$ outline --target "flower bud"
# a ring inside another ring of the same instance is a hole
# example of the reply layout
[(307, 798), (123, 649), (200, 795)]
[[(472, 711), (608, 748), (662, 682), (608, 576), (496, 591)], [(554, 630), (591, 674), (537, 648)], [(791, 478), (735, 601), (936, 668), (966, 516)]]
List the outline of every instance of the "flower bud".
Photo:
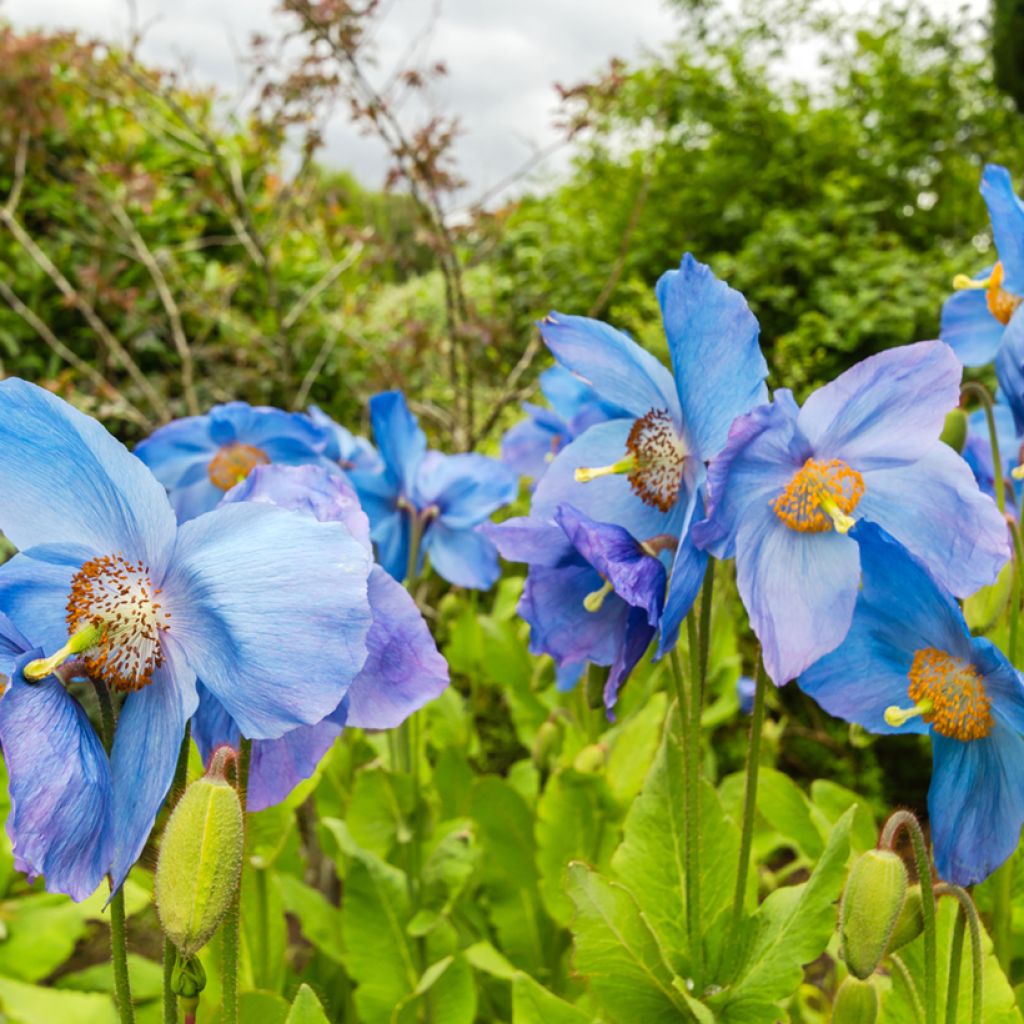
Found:
[(206, 986), (206, 975), (203, 966), (198, 957), (194, 956), (183, 958), (179, 954), (175, 959), (171, 981), (171, 989), (174, 994), (184, 999), (196, 999)]
[(968, 426), (968, 418), (962, 409), (956, 408), (949, 412), (946, 417), (940, 440), (945, 443), (959, 453), (963, 451), (967, 436)]
[(839, 924), (841, 943), (840, 953), (850, 971), (856, 978), (866, 979), (874, 972), (884, 955), (904, 904), (908, 882), (906, 869), (901, 858), (891, 850), (872, 850), (863, 854), (855, 861), (850, 873), (842, 899)]
[(243, 814), (236, 790), (223, 775), (223, 760), (218, 758), (219, 750), (213, 757), (209, 773), (188, 787), (168, 820), (161, 846), (155, 878), (155, 901), (162, 929), (186, 959), (203, 947), (217, 928), (233, 902), (240, 880), (244, 840)]
[(908, 888), (904, 905), (889, 942), (887, 952), (894, 952), (911, 942), (923, 932), (924, 927), (922, 891), (920, 884), (915, 883)]
[(582, 774), (596, 774), (602, 770), (606, 761), (607, 750), (603, 745), (593, 744), (582, 748), (575, 757), (573, 764), (573, 768)]
[(831, 1020), (832, 1024), (875, 1024), (878, 1014), (878, 996), (875, 988), (870, 982), (862, 981), (852, 977), (847, 977), (840, 986), (834, 1000)]
[(541, 724), (538, 730), (532, 747), (531, 756), (534, 765), (540, 773), (550, 773), (562, 748), (563, 734), (561, 725), (558, 721), (548, 720)]

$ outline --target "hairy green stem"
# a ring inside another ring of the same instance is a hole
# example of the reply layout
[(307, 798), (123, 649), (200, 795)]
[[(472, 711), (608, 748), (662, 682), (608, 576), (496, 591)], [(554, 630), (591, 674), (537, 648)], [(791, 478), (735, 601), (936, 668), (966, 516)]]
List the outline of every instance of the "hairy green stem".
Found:
[[(164, 1024), (177, 1024), (178, 1018), (177, 998), (171, 986), (177, 952), (173, 943), (165, 937), (163, 944), (163, 976), (162, 999)], [(191, 732), (191, 722), (186, 724), (172, 783), (166, 802), (169, 809), (173, 810), (184, 790), (186, 781)]]
[(983, 974), (983, 955), (981, 937), (981, 926), (975, 905), (967, 891), (957, 885), (941, 883), (933, 888), (936, 896), (949, 895), (958, 901), (959, 908), (951, 950), (949, 986), (947, 998), (946, 1017), (947, 1024), (956, 1024), (962, 949), (965, 924), (970, 932), (972, 955), (972, 1007), (971, 1018), (972, 1024), (982, 1024)]
[[(223, 1005), (222, 1024), (238, 1024), (239, 1018), (237, 978), (239, 963), (240, 928), (240, 912), (242, 881), (242, 873), (240, 870), (237, 890), (232, 905), (225, 918), (223, 926), (222, 1001)], [(252, 741), (243, 737), (240, 744), (236, 781), (239, 798), (244, 816), (246, 809), (247, 788)], [(245, 863), (243, 857), (242, 872)]]

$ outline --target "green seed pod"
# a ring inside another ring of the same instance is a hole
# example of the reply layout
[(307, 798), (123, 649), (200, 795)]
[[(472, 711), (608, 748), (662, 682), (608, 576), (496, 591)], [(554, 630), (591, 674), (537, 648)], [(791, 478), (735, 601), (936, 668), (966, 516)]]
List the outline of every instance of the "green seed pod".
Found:
[(549, 773), (553, 768), (558, 756), (561, 751), (563, 742), (563, 729), (560, 722), (549, 720), (542, 723), (536, 735), (531, 753), (532, 762), (540, 773)]
[(904, 904), (908, 882), (906, 869), (901, 858), (890, 850), (871, 850), (860, 856), (851, 869), (841, 903), (839, 927), (841, 942), (841, 956), (855, 978), (866, 979), (874, 972), (885, 953)]
[(859, 980), (848, 976), (839, 987), (833, 1004), (831, 1024), (876, 1024), (879, 1007), (876, 988), (869, 982)]
[(184, 958), (190, 957), (206, 944), (231, 906), (239, 884), (242, 864), (244, 831), (242, 810), (235, 788), (211, 765), (212, 772), (189, 786), (168, 820), (160, 850), (155, 879), (155, 901), (162, 928)]
[(915, 883), (908, 888), (903, 908), (892, 935), (887, 949), (889, 953), (895, 952), (915, 939), (923, 932), (924, 926), (922, 890), (920, 884)]
[(965, 412), (957, 407), (947, 414), (940, 440), (948, 445), (958, 453), (962, 452), (967, 438), (968, 420)]

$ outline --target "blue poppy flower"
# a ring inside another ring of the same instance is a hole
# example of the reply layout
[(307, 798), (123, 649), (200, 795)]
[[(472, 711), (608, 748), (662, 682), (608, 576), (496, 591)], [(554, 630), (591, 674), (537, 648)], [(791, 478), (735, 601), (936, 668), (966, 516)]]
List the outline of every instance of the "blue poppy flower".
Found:
[(1024, 206), (1013, 191), (1011, 177), (1005, 167), (990, 164), (984, 168), (980, 190), (989, 211), (993, 236), (999, 261), (973, 278), (960, 274), (953, 282), (957, 290), (944, 304), (941, 317), (940, 338), (950, 344), (965, 366), (982, 366), (993, 362), (1003, 342), (1005, 330), (1024, 298)]
[(537, 480), (543, 475), (554, 456), (589, 427), (601, 422), (630, 415), (626, 411), (601, 400), (592, 388), (557, 364), (540, 375), (540, 387), (549, 404), (548, 408), (525, 402), (521, 404), (528, 417), (514, 426), (504, 435), (501, 445), (501, 460), (520, 475)]
[(553, 313), (540, 325), (543, 337), (558, 362), (594, 389), (601, 399), (625, 410), (629, 417), (592, 426), (558, 455), (537, 486), (531, 512), (540, 519), (551, 519), (559, 504), (569, 503), (597, 521), (615, 523), (640, 540), (669, 535), (678, 540), (661, 629), (661, 650), (670, 647), (703, 579), (707, 555), (693, 546), (689, 526), (702, 516), (705, 463), (724, 446), (732, 420), (767, 400), (767, 366), (758, 344), (759, 326), (742, 295), (715, 277), (708, 267), (686, 254), (679, 269), (663, 274), (656, 289), (673, 366), (672, 373), (628, 336), (599, 321)]
[(529, 516), (483, 527), (507, 560), (527, 563), (529, 567), (518, 612), (531, 625), (530, 652), (552, 656), (559, 671), (559, 685), (563, 690), (575, 684), (587, 662), (612, 668), (604, 690), (604, 702), (610, 717), (620, 689), (654, 637), (663, 612), (666, 588), (666, 571), (655, 550), (645, 547), (618, 525), (597, 522), (569, 505), (560, 505), (551, 521)]
[[(292, 730), (278, 738), (253, 741), (247, 801), (250, 809), (257, 811), (281, 802), (298, 783), (312, 775), (320, 761), (346, 725), (374, 729), (394, 728), (448, 686), (448, 667), (410, 593), (376, 564), (370, 571), (367, 594), (373, 620), (366, 638), (367, 659), (336, 708), (319, 722)], [(262, 466), (253, 470), (249, 477), (226, 495), (223, 503), (262, 502), (307, 515), (324, 522), (341, 522), (370, 551), (369, 526), (352, 487), (342, 478), (319, 467)], [(205, 762), (221, 743), (238, 747), (240, 730), (229, 712), (210, 690), (199, 684), (200, 704), (193, 721), (193, 734)]]
[(330, 464), (334, 456), (327, 453), (337, 447), (336, 435), (302, 413), (290, 413), (271, 407), (256, 407), (238, 401), (216, 406), (204, 415), (184, 417), (159, 428), (148, 438), (138, 444), (134, 452), (150, 469), (167, 490), (179, 521), (184, 522), (216, 507), (221, 498), (256, 466), (270, 463), (292, 465), (312, 463)]
[(378, 472), (382, 467), (380, 457), (371, 443), (365, 438), (355, 435), (335, 421), (316, 406), (309, 406), (308, 415), (312, 423), (326, 435), (327, 441), (323, 454), (328, 459), (334, 462), (345, 472), (354, 471), (371, 473)]
[(992, 499), (981, 493), (966, 462), (939, 439), (947, 412), (958, 404), (961, 367), (949, 346), (935, 340), (889, 350), (866, 359), (813, 393), (800, 409), (787, 389), (775, 392), (774, 401), (735, 421), (725, 448), (709, 467), (709, 518), (694, 529), (695, 541), (720, 558), (736, 556), (738, 587), (753, 628), (761, 641), (766, 669), (777, 685), (784, 684), (841, 643), (851, 622), (860, 573), (858, 546), (846, 534), (857, 516), (878, 523), (924, 561), (946, 587), (962, 597), (993, 581), (1009, 555), (1007, 529)]
[(418, 572), (426, 555), (437, 573), (454, 585), (487, 590), (500, 574), (495, 546), (476, 528), (498, 509), (516, 499), (519, 484), (514, 473), (495, 459), (473, 453), (447, 455), (427, 450), (427, 439), (399, 391), (376, 394), (370, 403), (372, 429), (384, 465), (381, 473), (354, 473), (350, 475), (370, 522), (379, 562), (397, 581), (406, 578), (414, 534), (418, 539)]
[[(1013, 472), (1020, 464), (1023, 438), (1016, 428), (1012, 412), (1000, 393), (999, 399), (993, 407), (1004, 485), (1007, 513), (1014, 512), (1019, 500), (1021, 485), (1013, 476)], [(996, 500), (995, 477), (990, 433), (985, 409), (978, 408), (968, 416), (967, 434), (962, 453), (963, 457), (970, 467), (981, 490)]]
[(933, 776), (928, 799), (930, 824), (937, 868), (943, 879), (965, 886), (981, 882), (1016, 850), (1024, 819), (1024, 679), (989, 640), (972, 637), (957, 602), (937, 585), (923, 565), (877, 526), (861, 521), (853, 532), (860, 546), (863, 580), (849, 634), (840, 646), (799, 676), (798, 685), (832, 714), (878, 733), (927, 733), (933, 741)]
[[(81, 780), (80, 805), (46, 824), (30, 815), (12, 820), (25, 867), (45, 875), (48, 888), (80, 897), (108, 872), (118, 887), (142, 849), (171, 782), (186, 722), (196, 710), (198, 676), (250, 738), (268, 739), (330, 715), (365, 662), (371, 617), (366, 592), (371, 563), (365, 547), (340, 523), (323, 523), (257, 502), (223, 507), (179, 526), (162, 486), (144, 465), (95, 422), (41, 388), (13, 379), (0, 382), (0, 527), (20, 552), (0, 569), (0, 608), (44, 656), (25, 665), (2, 701), (4, 746), (19, 751), (9, 762), (12, 794), (32, 793), (41, 808), (59, 805), (75, 772)], [(46, 676), (71, 658), (116, 694), (124, 694), (108, 769), (98, 759), (95, 736), (80, 709)], [(88, 851), (67, 831), (73, 821), (103, 820)]]

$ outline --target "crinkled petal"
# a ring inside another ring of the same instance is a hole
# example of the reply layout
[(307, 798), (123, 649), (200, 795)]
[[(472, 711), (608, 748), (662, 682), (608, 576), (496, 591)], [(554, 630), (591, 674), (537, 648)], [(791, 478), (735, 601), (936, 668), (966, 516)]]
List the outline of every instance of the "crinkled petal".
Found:
[(543, 339), (558, 362), (592, 388), (600, 398), (617, 406), (635, 417), (640, 417), (652, 410), (665, 409), (677, 420), (679, 415), (679, 406), (672, 375), (659, 361), (624, 333), (599, 320), (551, 312), (539, 325)]
[(769, 369), (758, 344), (759, 326), (743, 295), (715, 277), (709, 267), (686, 253), (678, 270), (667, 271), (659, 280), (656, 289), (673, 364), (676, 387), (688, 435), (700, 458), (706, 462), (723, 448), (734, 418), (769, 400), (765, 382)]
[(91, 554), (85, 549), (69, 545), (36, 547), (25, 553), (19, 553), (0, 567), (0, 610), (16, 622), (32, 643), (48, 654), (54, 654), (68, 639), (66, 607), (73, 577)]
[(42, 652), (34, 651), (22, 658), (0, 703), (0, 738), (9, 779), (11, 808), (6, 827), (12, 841), (16, 867), (32, 876), (44, 875), (47, 891), (65, 893), (80, 902), (95, 892), (109, 868), (113, 851), (112, 785), (109, 763), (101, 742), (82, 707), (53, 676), (33, 685), (26, 682), (19, 668)]
[(127, 697), (120, 711), (111, 758), (114, 797), (113, 804), (115, 843), (111, 872), (114, 888), (119, 887), (142, 852), (172, 782), (186, 724), (198, 707), (195, 673), (173, 640), (164, 640), (164, 664), (156, 670), (151, 683)]
[(486, 590), (492, 586), (500, 574), (500, 568), (497, 549), (484, 533), (476, 529), (459, 529), (450, 527), (440, 520), (429, 526), (424, 537), (423, 550), (429, 556), (434, 570), (447, 581), (458, 586)]
[(373, 433), (388, 477), (406, 495), (412, 495), (419, 466), (427, 448), (426, 438), (416, 419), (409, 410), (404, 395), (396, 390), (375, 395), (370, 399), (370, 412)]
[(517, 476), (509, 467), (494, 459), (473, 452), (442, 456), (423, 463), (417, 479), (415, 503), (419, 508), (437, 507), (440, 523), (453, 530), (465, 530), (479, 525), (499, 508), (516, 499), (519, 487)]
[(484, 523), (479, 530), (495, 544), (502, 558), (508, 561), (554, 567), (578, 557), (563, 529), (554, 522), (533, 516), (510, 518), (498, 524)]
[(812, 444), (816, 459), (841, 459), (860, 472), (914, 462), (931, 450), (942, 431), (946, 415), (959, 404), (962, 367), (951, 348), (941, 341), (924, 341), (883, 351), (865, 359), (811, 394), (803, 405), (797, 419), (798, 427)]
[(1007, 527), (993, 500), (981, 492), (967, 464), (947, 445), (936, 442), (928, 454), (912, 465), (864, 474), (865, 491), (854, 513), (881, 526), (927, 566), (938, 582), (958, 596), (964, 597), (993, 582), (1010, 555)]
[[(994, 360), (1001, 344), (1005, 326), (994, 317), (989, 309), (985, 290), (964, 289), (956, 292), (947, 299), (942, 308), (940, 332), (940, 339), (949, 344), (963, 365), (970, 367), (986, 366)], [(980, 277), (988, 278), (991, 269)]]
[(370, 613), (366, 590), (371, 556), (341, 523), (322, 523), (303, 513), (287, 511), (262, 502), (227, 504), (182, 526), (169, 575), (162, 585), (173, 634), (193, 669), (249, 738), (274, 738), (299, 725), (315, 723), (335, 709), (365, 660)]
[(375, 566), (369, 576), (369, 597), (373, 620), (367, 638), (368, 658), (348, 692), (348, 723), (353, 726), (374, 729), (394, 728), (415, 711), (441, 694), (449, 682), (448, 665), (438, 650), (427, 624), (410, 594), (380, 567)]
[(656, 632), (656, 628), (650, 624), (643, 609), (632, 607), (629, 612), (622, 644), (611, 667), (603, 692), (603, 701), (609, 719), (614, 719), (613, 710), (617, 702), (617, 697), (622, 687), (639, 661), (643, 658)]
[(83, 545), (96, 554), (121, 554), (131, 560), (142, 559), (156, 574), (162, 570), (175, 538), (175, 518), (163, 488), (146, 466), (96, 422), (45, 390), (13, 377), (0, 383), (0, 530), (22, 551), (38, 545), (67, 544)]
[(933, 775), (928, 800), (930, 826), (936, 865), (940, 878), (965, 887), (981, 882), (1009, 858), (1017, 847), (1024, 818), (1024, 738), (997, 718), (992, 734), (983, 739), (964, 742), (933, 733)]
[(1013, 414), (1015, 425), (1018, 433), (1024, 433), (1024, 304), (1014, 314), (1004, 332), (1002, 345), (996, 357), (996, 373), (999, 385)]
[(1011, 177), (1007, 169), (999, 165), (989, 164), (984, 168), (980, 190), (989, 211), (994, 239), (1004, 273), (1003, 288), (1016, 295), (1024, 295), (1024, 207), (1014, 192)]

